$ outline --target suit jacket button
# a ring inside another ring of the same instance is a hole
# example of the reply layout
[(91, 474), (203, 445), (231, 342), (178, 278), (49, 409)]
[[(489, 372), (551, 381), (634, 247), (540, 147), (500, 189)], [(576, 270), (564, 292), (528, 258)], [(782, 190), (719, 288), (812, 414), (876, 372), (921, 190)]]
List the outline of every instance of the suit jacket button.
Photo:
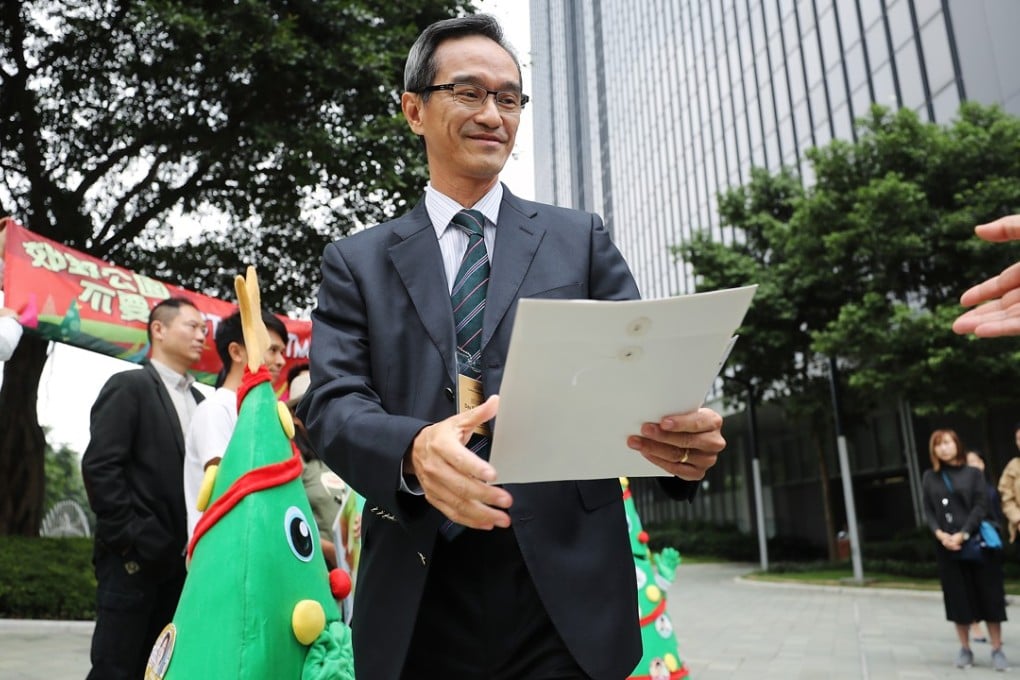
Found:
[(444, 388), (444, 393), (450, 402), (455, 402), (455, 393), (452, 387), (449, 387)]

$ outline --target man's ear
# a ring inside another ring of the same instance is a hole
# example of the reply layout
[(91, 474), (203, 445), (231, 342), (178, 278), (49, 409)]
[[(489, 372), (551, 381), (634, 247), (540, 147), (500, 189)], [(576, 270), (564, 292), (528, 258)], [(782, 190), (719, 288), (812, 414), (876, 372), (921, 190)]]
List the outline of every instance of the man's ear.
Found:
[(245, 346), (237, 342), (231, 342), (228, 346), (228, 353), (233, 364), (246, 365), (248, 360)]
[(150, 334), (153, 341), (163, 339), (165, 332), (165, 324), (159, 320), (154, 320), (150, 326)]
[(415, 134), (419, 136), (423, 134), (423, 124), (422, 119), (424, 103), (420, 94), (409, 92), (404, 92), (401, 97), (401, 108), (410, 128)]

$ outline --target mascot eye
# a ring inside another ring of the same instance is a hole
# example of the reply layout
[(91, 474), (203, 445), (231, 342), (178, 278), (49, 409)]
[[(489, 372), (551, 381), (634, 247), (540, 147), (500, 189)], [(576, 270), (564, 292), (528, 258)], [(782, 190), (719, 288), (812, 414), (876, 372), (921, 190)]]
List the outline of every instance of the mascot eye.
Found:
[(309, 524), (302, 510), (295, 506), (292, 506), (286, 510), (284, 528), (289, 546), (296, 557), (302, 561), (306, 562), (310, 561), (314, 551), (314, 545)]

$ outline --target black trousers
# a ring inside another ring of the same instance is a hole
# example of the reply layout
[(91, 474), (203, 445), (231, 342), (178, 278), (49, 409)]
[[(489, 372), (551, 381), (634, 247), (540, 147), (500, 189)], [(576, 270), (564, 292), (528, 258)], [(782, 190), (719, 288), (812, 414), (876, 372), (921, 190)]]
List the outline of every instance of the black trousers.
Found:
[(97, 617), (91, 645), (92, 668), (86, 680), (139, 680), (143, 677), (148, 657), (161, 630), (172, 620), (183, 586), (185, 573), (183, 557), (178, 568), (163, 568), (157, 577), (144, 567), (134, 574), (128, 574), (122, 557), (104, 552), (95, 556), (95, 568), (98, 585), (97, 592)]
[(492, 531), (465, 530), (453, 541), (438, 539), (402, 678), (409, 680), (432, 678), (495, 680), (526, 678), (530, 680), (562, 680), (588, 677), (575, 661), (549, 618), (531, 579), (512, 530), (496, 529)]

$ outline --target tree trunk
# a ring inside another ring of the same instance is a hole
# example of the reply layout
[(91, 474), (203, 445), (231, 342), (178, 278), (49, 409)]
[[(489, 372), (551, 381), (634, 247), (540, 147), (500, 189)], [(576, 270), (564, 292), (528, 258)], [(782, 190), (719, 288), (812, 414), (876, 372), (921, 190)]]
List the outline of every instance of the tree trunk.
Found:
[(0, 535), (38, 536), (43, 512), (45, 477), (45, 435), (38, 421), (37, 407), (38, 389), (41, 373), (47, 357), (48, 342), (30, 333), (25, 333), (12, 358), (5, 364), (3, 385), (0, 389)]
[(822, 445), (818, 430), (814, 427), (812, 436), (818, 456), (818, 464), (825, 522), (828, 553), (828, 561), (837, 561), (838, 553), (832, 506), (830, 483), (830, 478), (825, 455), (825, 449)]

